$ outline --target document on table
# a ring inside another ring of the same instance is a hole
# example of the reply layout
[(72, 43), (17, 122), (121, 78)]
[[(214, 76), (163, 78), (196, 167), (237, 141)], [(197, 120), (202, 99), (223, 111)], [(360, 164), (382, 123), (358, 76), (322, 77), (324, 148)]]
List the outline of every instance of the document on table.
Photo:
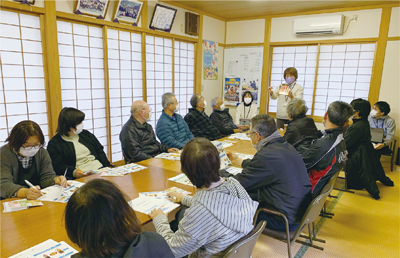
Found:
[(32, 200), (23, 199), (19, 200), (11, 201), (7, 202), (4, 202), (3, 205), (4, 208), (3, 213), (7, 213), (17, 211), (28, 209), (30, 207), (41, 206), (44, 204), (41, 202), (36, 200)]
[(59, 185), (55, 185), (45, 188), (41, 190), (44, 195), (40, 197), (36, 200), (43, 201), (48, 201), (66, 203), (75, 191), (83, 185), (84, 185), (84, 183), (70, 180), (71, 181), (67, 181), (72, 184), (66, 188), (63, 188), (63, 187)]
[(236, 153), (239, 158), (244, 159), (253, 159), (254, 155), (250, 155), (238, 153)]
[(236, 133), (231, 135), (230, 134), (229, 139), (233, 139), (246, 140), (250, 140), (250, 138), (244, 133)]
[(237, 143), (234, 141), (228, 140), (225, 140), (221, 141), (223, 145), (224, 148), (227, 148), (233, 146), (234, 143)]
[(104, 168), (99, 170), (100, 173), (101, 171), (101, 176), (123, 176), (129, 173), (138, 172), (138, 171), (146, 169), (147, 167), (139, 165), (134, 163), (129, 163), (131, 164), (126, 164), (126, 165), (113, 168)]
[(164, 198), (156, 198), (148, 196), (143, 196), (143, 195), (128, 202), (131, 207), (136, 211), (146, 214), (148, 214), (154, 209), (160, 208), (164, 213), (168, 213), (172, 211), (181, 205), (178, 204), (170, 201)]
[(170, 181), (176, 182), (179, 183), (186, 185), (193, 186), (193, 185), (186, 175), (182, 173), (174, 177), (167, 179)]
[(139, 193), (139, 197), (143, 196), (152, 197), (158, 199), (164, 199), (171, 200), (171, 197), (166, 195), (170, 192), (176, 192), (185, 195), (191, 194), (191, 192), (186, 191), (180, 188), (174, 187), (172, 187), (164, 191), (147, 192), (143, 192)]
[(171, 160), (178, 160), (179, 162), (181, 154), (179, 153), (162, 153), (158, 155), (153, 158), (157, 158)]
[(8, 258), (51, 258), (59, 258), (70, 257), (74, 254), (78, 253), (78, 251), (73, 248), (63, 241), (59, 242), (57, 242), (51, 239), (50, 239), (37, 245), (30, 248)]
[(242, 172), (242, 168), (235, 167), (231, 166), (228, 166), (224, 169), (229, 173), (235, 175)]

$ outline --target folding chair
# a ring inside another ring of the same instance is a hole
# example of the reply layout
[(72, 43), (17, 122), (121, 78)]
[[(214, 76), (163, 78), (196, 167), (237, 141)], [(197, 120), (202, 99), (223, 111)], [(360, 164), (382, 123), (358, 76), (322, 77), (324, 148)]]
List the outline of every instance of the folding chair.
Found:
[[(292, 258), (291, 247), (295, 241), (302, 244), (321, 250), (324, 248), (314, 245), (312, 241), (317, 241), (325, 244), (325, 240), (319, 239), (315, 237), (314, 221), (318, 218), (325, 202), (329, 194), (333, 188), (333, 184), (327, 184), (322, 190), (320, 195), (314, 198), (308, 207), (303, 217), (297, 230), (289, 232), (289, 225), (288, 221), (286, 217), (283, 213), (276, 211), (268, 209), (263, 208), (257, 210), (254, 220), (254, 224), (257, 220), (258, 214), (260, 212), (264, 212), (282, 217), (284, 219), (286, 227), (286, 231), (278, 231), (267, 228), (262, 233), (275, 238), (287, 242), (288, 253), (288, 257)], [(309, 236), (302, 235), (300, 234), (307, 225), (308, 227)], [(296, 239), (300, 236), (309, 239), (310, 243), (298, 240)]]
[(397, 140), (396, 139), (392, 141), (389, 146), (389, 149), (391, 153), (389, 154), (381, 154), (387, 156), (391, 156), (391, 160), (390, 164), (391, 168), (391, 171), (393, 171), (393, 166), (395, 154), (395, 152)]
[(347, 173), (345, 169), (343, 170), (345, 171), (343, 171), (345, 175), (344, 177), (339, 176), (337, 177), (345, 180), (345, 189), (337, 188), (333, 188), (336, 190), (345, 192), (354, 193), (354, 191), (348, 190), (347, 185)]
[[(326, 202), (325, 202), (322, 210), (320, 215), (321, 217), (332, 218), (333, 215), (335, 214), (326, 212)], [(338, 177), (338, 176), (341, 171), (338, 171), (333, 175), (327, 184), (331, 184), (334, 190), (335, 189), (334, 186)], [(338, 196), (336, 196), (329, 194), (328, 197), (334, 198), (338, 198)]]
[(225, 258), (229, 257), (230, 258), (237, 258), (250, 257), (252, 256), (252, 252), (257, 241), (260, 235), (263, 231), (267, 223), (266, 221), (260, 221), (256, 227), (248, 234), (237, 241), (225, 250), (224, 255), (221, 257)]

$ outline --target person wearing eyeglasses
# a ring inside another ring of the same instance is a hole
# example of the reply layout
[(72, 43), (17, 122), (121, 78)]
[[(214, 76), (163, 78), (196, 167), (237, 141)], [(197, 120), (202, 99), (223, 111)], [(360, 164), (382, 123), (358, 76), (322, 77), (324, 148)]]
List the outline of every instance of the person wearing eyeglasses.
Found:
[(156, 138), (152, 126), (148, 122), (151, 120), (152, 112), (148, 104), (142, 100), (136, 100), (131, 107), (131, 116), (127, 122), (123, 126), (119, 136), (120, 141), (124, 158), (127, 163), (137, 162), (151, 158), (163, 152), (177, 152), (179, 150), (160, 143)]
[[(26, 120), (20, 122), (13, 127), (8, 138), (6, 140), (7, 144), (1, 147), (1, 198), (20, 197), (30, 199), (36, 199), (42, 195), (40, 189), (56, 184), (66, 187), (68, 183), (63, 176), (57, 176), (54, 171), (52, 165), (48, 152), (43, 148), (45, 141), (42, 131), (38, 124), (30, 120)], [(30, 182), (34, 187), (28, 186), (25, 180)]]
[(95, 135), (88, 131), (83, 129), (83, 121), (85, 118), (85, 113), (77, 109), (69, 107), (64, 107), (59, 114), (57, 132), (57, 133), (49, 142), (47, 149), (52, 160), (52, 164), (57, 175), (63, 175), (67, 170), (66, 177), (72, 179), (84, 177), (90, 175), (94, 171), (104, 167), (110, 167), (114, 166), (109, 161), (104, 151), (103, 145), (98, 140)]
[[(226, 152), (232, 163), (243, 168), (242, 172), (235, 176), (223, 170), (220, 171), (221, 175), (227, 177), (233, 176), (246, 190), (252, 198), (260, 203), (259, 208), (266, 208), (278, 211), (285, 214), (288, 220), (290, 231), (296, 230), (311, 200), (311, 185), (306, 168), (300, 155), (293, 146), (286, 142), (276, 129), (276, 124), (274, 118), (266, 114), (260, 114), (251, 119), (250, 124), (250, 130), (247, 134), (250, 139), (252, 145), (256, 148), (257, 152), (252, 159), (241, 159), (234, 153), (228, 150)], [(257, 223), (262, 220), (266, 220), (268, 228), (279, 231), (285, 231), (286, 226), (284, 220), (280, 217), (260, 212), (257, 219)]]

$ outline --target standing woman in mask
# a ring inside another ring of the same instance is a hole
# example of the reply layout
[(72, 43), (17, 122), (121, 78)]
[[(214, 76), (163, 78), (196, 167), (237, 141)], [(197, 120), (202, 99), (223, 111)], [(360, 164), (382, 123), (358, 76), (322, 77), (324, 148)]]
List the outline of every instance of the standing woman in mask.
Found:
[[(38, 124), (32, 121), (27, 120), (20, 122), (12, 128), (9, 136), (6, 140), (7, 144), (1, 147), (1, 199), (6, 198), (18, 197), (30, 199), (36, 199), (41, 196), (40, 189), (56, 184), (66, 186), (67, 182), (63, 176), (57, 176), (54, 172), (48, 152), (43, 147), (45, 143), (44, 136), (41, 129)], [(25, 181), (29, 181), (34, 187), (29, 186)]]
[(257, 106), (253, 101), (254, 99), (253, 94), (249, 91), (245, 91), (243, 95), (242, 96), (242, 103), (237, 107), (236, 116), (236, 124), (241, 124), (239, 119), (249, 119), (249, 120), (255, 116), (258, 115), (258, 111)]
[(59, 175), (63, 175), (67, 169), (67, 178), (73, 179), (83, 177), (91, 174), (91, 171), (97, 170), (102, 167), (113, 166), (108, 160), (101, 144), (95, 136), (88, 131), (83, 129), (83, 121), (85, 117), (84, 113), (78, 109), (65, 107), (61, 111), (58, 120), (57, 134), (50, 140), (47, 148), (51, 158), (55, 172)]
[(286, 108), (289, 102), (294, 98), (303, 99), (303, 87), (296, 82), (298, 75), (297, 69), (293, 67), (285, 68), (284, 74), (284, 78), (286, 82), (285, 84), (282, 84), (275, 88), (275, 90), (271, 87), (269, 87), (269, 93), (272, 99), (278, 99), (277, 104), (277, 110), (276, 114), (277, 122), (277, 128), (284, 128), (284, 124), (286, 124), (290, 121), (287, 113)]

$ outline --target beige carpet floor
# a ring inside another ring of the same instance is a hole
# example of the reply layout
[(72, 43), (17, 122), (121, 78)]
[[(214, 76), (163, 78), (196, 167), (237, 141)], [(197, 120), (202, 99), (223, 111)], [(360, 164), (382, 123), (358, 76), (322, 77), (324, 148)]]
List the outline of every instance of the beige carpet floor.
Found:
[[(292, 255), (297, 258), (306, 257), (374, 257), (391, 258), (400, 257), (400, 207), (399, 203), (400, 191), (400, 171), (395, 171), (399, 168), (394, 166), (394, 171), (390, 172), (390, 166), (387, 157), (382, 157), (382, 164), (386, 173), (394, 182), (395, 187), (387, 187), (378, 182), (381, 200), (374, 200), (365, 190), (355, 191), (355, 193), (340, 192), (336, 190), (332, 190), (332, 195), (339, 195), (339, 199), (328, 198), (327, 207), (332, 208), (332, 212), (335, 214), (332, 219), (326, 218), (320, 218), (316, 225), (318, 232), (317, 237), (326, 240), (326, 243), (316, 243), (320, 246), (325, 248), (322, 251), (296, 243), (292, 247)], [(253, 251), (253, 258), (270, 257), (287, 257), (287, 244), (264, 235), (261, 235)], [(343, 180), (338, 179), (337, 186), (343, 185)]]

